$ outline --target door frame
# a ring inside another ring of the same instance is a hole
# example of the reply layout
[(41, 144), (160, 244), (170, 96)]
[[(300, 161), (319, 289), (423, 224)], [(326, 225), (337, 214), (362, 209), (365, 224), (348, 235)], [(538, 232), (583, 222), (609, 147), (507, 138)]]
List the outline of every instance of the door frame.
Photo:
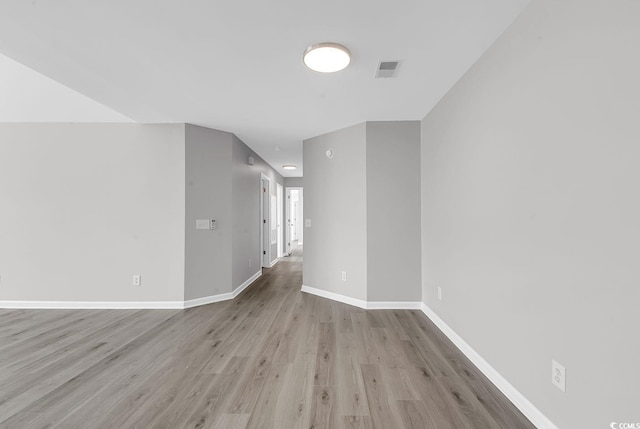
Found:
[(276, 218), (277, 226), (277, 256), (280, 257), (284, 256), (283, 245), (283, 233), (282, 229), (283, 221), (283, 197), (284, 189), (282, 184), (276, 183), (277, 196), (276, 200), (277, 206), (277, 220)]
[(264, 173), (261, 173), (259, 185), (260, 205), (260, 216), (259, 220), (260, 228), (260, 254), (261, 266), (265, 268), (271, 267), (270, 220), (270, 199), (271, 195), (270, 191), (271, 181)]
[[(285, 252), (287, 255), (291, 255), (291, 203), (290, 199), (291, 191), (294, 190), (303, 191), (303, 187), (285, 187), (285, 193), (286, 197), (285, 199), (286, 203), (285, 208), (286, 225), (285, 236)], [(304, 214), (304, 201), (303, 203), (302, 210)], [(298, 220), (302, 222), (302, 219)]]

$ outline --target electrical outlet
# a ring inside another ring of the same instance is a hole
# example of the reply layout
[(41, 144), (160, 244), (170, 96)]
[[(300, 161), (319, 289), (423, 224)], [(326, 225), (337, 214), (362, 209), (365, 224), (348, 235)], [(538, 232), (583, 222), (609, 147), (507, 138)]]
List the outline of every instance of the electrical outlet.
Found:
[(141, 276), (139, 275), (134, 275), (132, 279), (132, 284), (135, 286), (140, 286), (141, 284)]
[(341, 274), (342, 281), (346, 282), (347, 280), (347, 273), (346, 271), (342, 271), (342, 276)]
[(251, 268), (252, 266), (252, 260), (250, 257), (248, 260), (248, 267)]
[(442, 300), (442, 289), (441, 287), (437, 287), (437, 292), (438, 300)]
[(554, 360), (552, 360), (552, 384), (559, 388), (562, 392), (566, 391), (566, 368)]

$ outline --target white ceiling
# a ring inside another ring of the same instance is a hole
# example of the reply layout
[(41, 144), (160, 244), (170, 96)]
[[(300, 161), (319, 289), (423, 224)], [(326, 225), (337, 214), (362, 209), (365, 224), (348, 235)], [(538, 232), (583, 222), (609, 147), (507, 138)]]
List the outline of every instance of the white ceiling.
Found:
[[(520, 13), (529, 0), (326, 0), (314, 3), (304, 0), (248, 0), (244, 1), (178, 0), (68, 0), (46, 1), (3, 0), (0, 4), (0, 52), (137, 122), (187, 122), (233, 132), (285, 176), (302, 176), (302, 168), (292, 172), (282, 170), (282, 165), (292, 163), (302, 167), (302, 140), (368, 120), (417, 120), (423, 117)], [(329, 75), (310, 72), (302, 63), (301, 54), (308, 45), (326, 41), (342, 43), (352, 51), (352, 64), (344, 71)], [(397, 79), (372, 79), (379, 60), (402, 60)], [(12, 120), (2, 115), (0, 121)]]
[(88, 97), (53, 80), (5, 56), (0, 54), (0, 122), (133, 122), (129, 118), (93, 100)]

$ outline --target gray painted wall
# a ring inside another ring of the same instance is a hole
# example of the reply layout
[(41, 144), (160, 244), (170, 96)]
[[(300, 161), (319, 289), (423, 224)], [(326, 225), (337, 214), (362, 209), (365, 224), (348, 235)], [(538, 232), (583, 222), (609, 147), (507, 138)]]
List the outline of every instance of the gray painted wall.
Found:
[[(366, 256), (367, 252), (366, 157), (366, 127), (364, 123), (303, 141), (303, 156), (305, 172), (304, 183), (304, 217), (312, 222), (311, 228), (304, 228), (304, 257), (303, 280), (304, 285), (363, 300), (367, 299), (367, 269)], [(335, 156), (330, 160), (325, 155), (325, 151), (329, 148), (335, 149)], [(341, 278), (341, 271), (347, 271), (347, 281), (343, 282)]]
[[(270, 180), (271, 184), (270, 190), (272, 195), (276, 195), (276, 183), (283, 184), (283, 178), (260, 157), (238, 138), (233, 135), (232, 158), (232, 198), (233, 220), (233, 236), (231, 248), (233, 259), (232, 279), (234, 288), (239, 286), (257, 272), (260, 271), (261, 263), (260, 224), (260, 185), (261, 173), (265, 174)], [(271, 245), (272, 260), (277, 259), (277, 245)], [(247, 162), (249, 156), (254, 157), (254, 165), (250, 166)]]
[(284, 186), (287, 187), (303, 187), (304, 180), (303, 177), (285, 177), (284, 180)]
[[(283, 183), (283, 178), (232, 134), (191, 125), (80, 124), (0, 124), (0, 288), (0, 300), (41, 301), (182, 301), (230, 292), (260, 270), (259, 213), (260, 172), (272, 178), (274, 196), (276, 183)], [(197, 218), (217, 220), (217, 230), (195, 230)], [(142, 275), (142, 286), (131, 286), (134, 274)], [(249, 154), (256, 159), (254, 167), (246, 165)], [(247, 263), (249, 258), (254, 259), (252, 268)], [(275, 259), (277, 248), (273, 244), (272, 251)]]
[[(232, 146), (233, 134), (188, 124), (186, 128), (186, 156), (185, 255), (185, 300), (232, 292), (232, 255), (230, 249), (233, 227), (231, 182), (232, 170)], [(216, 219), (216, 230), (195, 230), (196, 219)]]
[[(392, 301), (421, 301), (420, 176), (420, 121), (399, 121), (395, 122), (368, 122), (304, 141), (305, 189), (304, 218), (312, 220), (312, 227), (304, 230), (304, 285), (371, 302)], [(326, 158), (325, 151), (332, 147), (336, 152), (332, 159)], [(341, 280), (342, 271), (347, 271), (347, 283)]]
[(367, 218), (367, 301), (421, 301), (421, 257), (420, 214), (420, 121), (399, 121), (397, 122), (366, 122)]
[[(185, 174), (184, 125), (90, 124), (0, 124), (0, 300), (99, 301), (182, 301), (184, 292), (184, 234)], [(133, 274), (142, 275), (142, 285), (132, 286)]]
[[(640, 77), (640, 2), (580, 0), (563, 1), (543, 0), (533, 2), (524, 13), (422, 122), (423, 301), (560, 428), (607, 428), (611, 422), (640, 422), (638, 403), (640, 341), (638, 337), (640, 294), (640, 246), (639, 158)], [(564, 394), (550, 383), (551, 358), (567, 367), (567, 390)], [(443, 301), (436, 300), (436, 287), (443, 287)]]

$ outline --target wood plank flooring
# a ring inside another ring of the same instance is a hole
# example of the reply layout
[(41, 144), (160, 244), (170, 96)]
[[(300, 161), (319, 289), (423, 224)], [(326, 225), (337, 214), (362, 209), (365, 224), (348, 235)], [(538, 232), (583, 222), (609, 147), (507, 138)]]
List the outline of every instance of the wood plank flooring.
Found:
[(373, 310), (367, 311), (300, 292), (302, 278), (300, 254), (282, 260), (235, 300), (184, 310), (0, 310), (0, 428), (240, 428), (438, 428), (530, 428), (534, 427), (445, 337), (420, 311)]

